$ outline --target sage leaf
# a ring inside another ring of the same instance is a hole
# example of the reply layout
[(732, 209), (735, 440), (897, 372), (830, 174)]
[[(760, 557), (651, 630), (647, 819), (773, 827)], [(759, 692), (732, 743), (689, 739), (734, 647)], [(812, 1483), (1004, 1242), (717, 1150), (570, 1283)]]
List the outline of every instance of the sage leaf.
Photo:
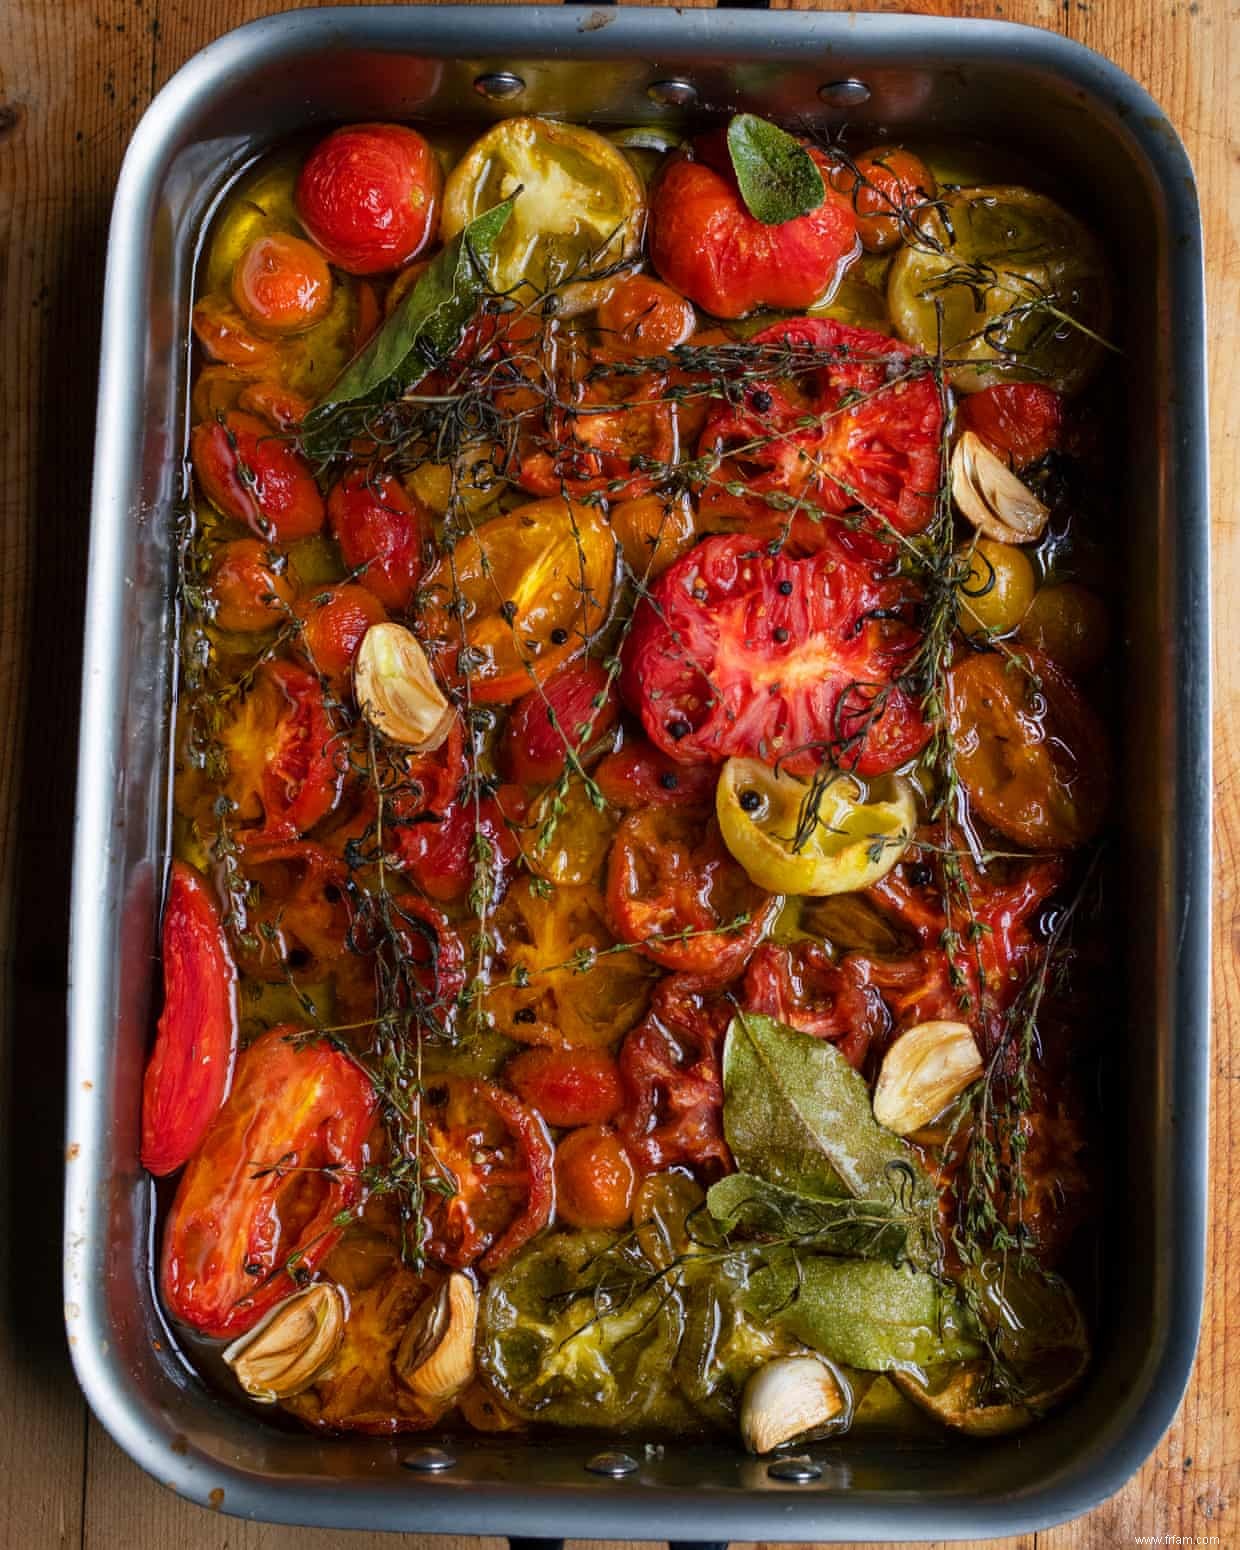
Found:
[(830, 1042), (812, 1037), (760, 1014), (744, 1013), (732, 1018), (723, 1053), (724, 1133), (739, 1169), (813, 1200), (852, 1196), (863, 1200), (891, 1202), (906, 1194), (905, 1209), (928, 1198), (929, 1184), (909, 1146), (874, 1120), (867, 1084)]
[(818, 1256), (802, 1259), (789, 1255), (753, 1273), (744, 1300), (745, 1309), (765, 1323), (772, 1321), (830, 1360), (873, 1373), (894, 1370), (920, 1372), (940, 1362), (974, 1359), (983, 1353), (966, 1312), (932, 1275), (871, 1260), (839, 1259)]
[(909, 1219), (889, 1202), (810, 1199), (747, 1173), (735, 1173), (718, 1180), (707, 1193), (707, 1208), (715, 1223), (727, 1234), (739, 1229), (772, 1237), (795, 1238), (806, 1251), (879, 1259), (898, 1265), (907, 1257)]
[(515, 195), (479, 215), (438, 254), (421, 277), (402, 298), (390, 317), (352, 360), (305, 421), (303, 441), (314, 436), (341, 406), (388, 400), (414, 385), (454, 349), (488, 285), (488, 271), (496, 240), (511, 214)]
[(809, 213), (823, 202), (826, 192), (822, 174), (807, 150), (794, 137), (771, 122), (749, 113), (733, 116), (727, 130), (727, 144), (741, 195), (750, 215), (765, 225), (779, 225)]

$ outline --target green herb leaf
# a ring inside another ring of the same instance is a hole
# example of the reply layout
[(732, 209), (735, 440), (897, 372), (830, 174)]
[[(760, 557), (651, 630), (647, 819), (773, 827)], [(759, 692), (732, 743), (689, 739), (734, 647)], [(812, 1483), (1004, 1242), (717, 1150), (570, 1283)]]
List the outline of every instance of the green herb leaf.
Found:
[(495, 243), (513, 208), (511, 197), (477, 217), (437, 255), (419, 281), (405, 294), (391, 316), (345, 369), (305, 422), (303, 440), (312, 453), (315, 434), (341, 406), (390, 398), (414, 385), (455, 348), (487, 285), (487, 273)]
[(729, 1027), (723, 1054), (724, 1132), (739, 1169), (813, 1200), (851, 1195), (864, 1200), (888, 1201), (908, 1190), (918, 1201), (928, 1195), (928, 1184), (911, 1149), (874, 1120), (867, 1084), (830, 1042), (804, 1034), (756, 1013), (735, 1016)]
[(714, 1183), (707, 1194), (707, 1210), (725, 1234), (739, 1229), (772, 1237), (796, 1237), (813, 1251), (884, 1260), (895, 1265), (907, 1258), (908, 1223), (891, 1201), (811, 1200), (748, 1173), (735, 1173)]
[(744, 204), (756, 219), (766, 225), (779, 225), (809, 213), (821, 204), (827, 192), (820, 170), (806, 150), (794, 137), (771, 122), (749, 113), (733, 116), (726, 132), (729, 152)]
[(743, 1307), (763, 1321), (773, 1321), (827, 1358), (865, 1371), (920, 1370), (939, 1362), (972, 1359), (982, 1354), (968, 1315), (933, 1276), (875, 1261), (846, 1260), (816, 1257), (799, 1260), (791, 1254), (753, 1273)]

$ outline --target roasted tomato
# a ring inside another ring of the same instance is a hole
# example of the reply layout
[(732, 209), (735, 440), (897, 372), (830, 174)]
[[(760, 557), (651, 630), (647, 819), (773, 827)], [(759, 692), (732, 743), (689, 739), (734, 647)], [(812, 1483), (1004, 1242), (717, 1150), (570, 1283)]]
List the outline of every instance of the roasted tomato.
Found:
[(1097, 667), (1106, 654), (1110, 630), (1106, 606), (1096, 593), (1077, 583), (1061, 582), (1039, 588), (1020, 622), (1019, 639), (1050, 658), (1069, 675), (1084, 674)]
[(871, 981), (870, 966), (863, 958), (847, 955), (837, 962), (819, 942), (803, 940), (790, 945), (762, 944), (752, 957), (745, 973), (743, 1000), (745, 1010), (768, 1015), (789, 1026), (834, 1042), (854, 1068), (863, 1069), (872, 1039), (885, 1033), (891, 1022), (881, 995)]
[(330, 308), (332, 292), (331, 274), (321, 254), (308, 241), (284, 233), (272, 233), (258, 237), (246, 249), (234, 268), (232, 279), (232, 299), (246, 319), (261, 332), (283, 335), (301, 332), (322, 319)]
[[(769, 378), (747, 385), (740, 403), (722, 405), (708, 419), (699, 443), (699, 454), (717, 463), (701, 496), (702, 521), (740, 518), (749, 534), (789, 532), (806, 547), (818, 547), (810, 531), (813, 520), (859, 511), (865, 532), (880, 542), (921, 531), (931, 519), (940, 477), (941, 394), (923, 356), (882, 335), (833, 320), (806, 318), (776, 324), (755, 335), (752, 344), (769, 347)], [(792, 525), (785, 511), (795, 507), (801, 519)], [(731, 493), (738, 483), (745, 493)]]
[(287, 432), (295, 430), (312, 410), (313, 404), (311, 400), (277, 382), (261, 381), (250, 384), (239, 393), (237, 407), (264, 419), (278, 431)]
[(1052, 389), (1036, 384), (997, 384), (963, 398), (958, 411), (960, 428), (972, 430), (995, 452), (1009, 457), (1014, 467), (1019, 469), (1038, 460), (1061, 444), (1064, 424), (1063, 398)]
[(709, 135), (695, 143), (696, 161), (676, 155), (660, 174), (652, 191), (648, 246), (654, 267), (667, 283), (715, 317), (738, 318), (760, 307), (802, 311), (826, 294), (840, 268), (856, 252), (856, 220), (848, 200), (829, 187), (830, 162), (820, 152), (809, 150), (828, 184), (822, 203), (810, 214), (776, 225), (764, 225), (750, 214), (742, 201), (723, 135)]
[(353, 274), (367, 275), (397, 268), (411, 260), (433, 239), (438, 222), (442, 180), (437, 159), (429, 143), (413, 129), (394, 124), (365, 124), (337, 129), (318, 144), (307, 158), (296, 187), (297, 212), (311, 237), (335, 265)]
[(354, 469), (333, 487), (328, 500), (328, 517), (346, 565), (358, 572), (357, 580), (390, 609), (399, 613), (409, 607), (423, 570), (423, 541), (430, 524), (420, 505), (415, 506), (399, 482), (389, 475), (372, 475), (365, 469)]
[(165, 1229), (161, 1273), (165, 1303), (172, 1315), (204, 1335), (217, 1338), (241, 1334), (296, 1287), (305, 1284), (339, 1237), (338, 1218), (358, 1202), (376, 1104), (372, 1084), (351, 1060), (322, 1041), (300, 1048), (289, 1037), (295, 1030), (280, 1026), (263, 1035), (240, 1055), (233, 1089), (182, 1177)]
[(339, 798), (346, 760), (326, 710), (318, 677), (306, 668), (285, 660), (264, 661), (232, 720), (222, 729), (221, 738), (230, 763), (226, 788), (241, 823), (254, 826), (239, 830), (238, 842), (249, 845), (268, 845), (301, 836), (334, 808)]
[(250, 414), (231, 411), (220, 419), (196, 425), (191, 434), (191, 455), (194, 471), (204, 495), (223, 515), (249, 526), (260, 538), (291, 543), (318, 533), (324, 523), (324, 503), (308, 467), (290, 442), (274, 433), (268, 424)]
[(504, 1079), (526, 1103), (543, 1115), (549, 1124), (560, 1128), (602, 1124), (611, 1119), (621, 1104), (622, 1096), (618, 1068), (613, 1057), (603, 1050), (538, 1048), (527, 1049), (513, 1058), (504, 1068)]
[(446, 1076), (432, 1081), (421, 1100), (421, 1121), (425, 1128), (427, 1152), (447, 1192), (428, 1191), (427, 1248), (433, 1258), (458, 1269), (478, 1263), (488, 1274), (502, 1267), (532, 1236), (550, 1223), (554, 1200), (552, 1144), (543, 1121), (514, 1096), (486, 1082)]
[(885, 252), (899, 245), (908, 234), (919, 235), (915, 219), (938, 191), (933, 173), (920, 158), (898, 146), (876, 148), (859, 156), (849, 165), (839, 165), (831, 174), (832, 187), (849, 196), (856, 212), (858, 233), (866, 250), (873, 253)]
[(732, 1170), (732, 1160), (722, 1132), (723, 1091), (720, 1062), (723, 1039), (734, 1010), (731, 1002), (703, 991), (695, 978), (677, 975), (663, 979), (655, 991), (649, 1017), (626, 1038), (619, 1057), (625, 1103), (615, 1122), (636, 1165), (643, 1175), (686, 1164), (712, 1177)]
[(916, 754), (929, 737), (914, 694), (899, 683), (918, 645), (918, 633), (900, 620), (916, 601), (909, 583), (885, 574), (833, 544), (800, 561), (760, 551), (744, 536), (709, 538), (670, 568), (652, 589), (650, 602), (640, 605), (623, 652), (622, 690), (654, 744), (679, 763), (718, 762), (738, 753), (775, 763), (793, 774), (811, 774), (827, 760), (865, 776), (889, 772)]
[(418, 1035), (444, 1036), (453, 1026), (466, 981), (464, 945), (458, 932), (441, 911), (413, 893), (396, 893), (379, 902), (373, 894), (365, 894), (350, 932), (350, 947), (369, 958), (391, 1002), (411, 1012)]
[(281, 555), (257, 539), (237, 539), (221, 545), (212, 556), (209, 587), (214, 604), (214, 621), (221, 630), (242, 633), (270, 630), (288, 616), (293, 600), (293, 592)]
[(597, 660), (588, 659), (567, 665), (549, 677), (543, 686), (522, 697), (514, 706), (501, 738), (500, 750), (507, 771), (513, 780), (527, 786), (555, 781), (564, 771), (570, 750), (578, 760), (613, 728), (618, 717), (618, 695), (611, 676)]
[(696, 976), (704, 984), (721, 984), (738, 975), (774, 916), (777, 901), (754, 885), (728, 852), (713, 816), (704, 821), (699, 813), (663, 806), (630, 814), (619, 827), (608, 865), (607, 914), (617, 936), (666, 968)]
[(555, 1162), (556, 1210), (558, 1218), (576, 1227), (590, 1229), (617, 1229), (629, 1222), (637, 1181), (634, 1165), (620, 1136), (609, 1125), (591, 1125), (573, 1131), (558, 1144)]
[(691, 301), (667, 286), (645, 275), (635, 275), (621, 281), (596, 311), (597, 325), (605, 348), (619, 355), (639, 358), (659, 355), (689, 340), (696, 327), (696, 315)]
[(385, 608), (372, 591), (359, 585), (347, 583), (324, 588), (301, 600), (295, 609), (302, 626), (298, 644), (301, 651), (318, 674), (327, 679), (337, 694), (344, 692), (357, 651), (369, 628), (387, 617)]
[(610, 507), (610, 521), (612, 530), (621, 547), (625, 563), (634, 578), (644, 583), (653, 581), (694, 544), (697, 537), (697, 521), (692, 502), (686, 493), (674, 494), (665, 492), (624, 501)]
[(682, 806), (709, 810), (714, 801), (718, 774), (714, 767), (679, 764), (643, 739), (627, 735), (622, 747), (605, 757), (593, 772), (595, 782), (609, 804), (626, 811), (657, 806)]
[(237, 1040), (236, 971), (210, 890), (201, 875), (182, 861), (173, 861), (162, 927), (163, 1007), (158, 1023), (155, 1045), (145, 1073), (143, 1092), (141, 1162), (152, 1173), (160, 1177), (181, 1167), (197, 1149), (226, 1094), (233, 1069)]
[(1002, 834), (1037, 851), (1078, 846), (1094, 836), (1105, 816), (1110, 790), (1110, 760), (1106, 735), (1098, 719), (1074, 685), (1049, 658), (1024, 650), (1014, 654), (974, 654), (957, 663), (949, 674), (948, 711), (960, 778), (974, 810)]
[(500, 788), (495, 796), (480, 798), (477, 803), (467, 797), (449, 802), (440, 812), (429, 810), (391, 824), (390, 841), (403, 869), (433, 900), (447, 903), (465, 898), (478, 877), (484, 879), (492, 900), (502, 897), (508, 881), (508, 871), (519, 849), (512, 827), (523, 815), (523, 796), (518, 788)]
[(275, 367), (277, 360), (276, 347), (273, 341), (260, 337), (232, 303), (223, 296), (207, 295), (194, 306), (192, 326), (196, 338), (211, 360), (232, 368), (246, 378), (254, 378)]
[(521, 696), (587, 647), (607, 616), (617, 569), (617, 546), (599, 509), (555, 497), (527, 504), (483, 524), (462, 540), (426, 581), (437, 616), (427, 621), (449, 650), (455, 650), (464, 631), (460, 669), (475, 703), (505, 703)]

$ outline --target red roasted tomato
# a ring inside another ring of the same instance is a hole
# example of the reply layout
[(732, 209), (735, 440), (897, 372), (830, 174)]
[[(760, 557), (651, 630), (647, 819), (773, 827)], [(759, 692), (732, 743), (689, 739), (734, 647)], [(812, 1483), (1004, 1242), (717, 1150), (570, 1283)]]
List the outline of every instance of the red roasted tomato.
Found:
[(308, 1281), (340, 1236), (339, 1216), (355, 1205), (362, 1193), (361, 1169), (368, 1160), (367, 1141), (377, 1108), (371, 1082), (355, 1064), (323, 1040), (300, 1048), (288, 1040), (293, 1029), (277, 1026), (262, 1036), (239, 1057), (234, 1088), (182, 1177), (165, 1229), (161, 1276), (165, 1303), (174, 1317), (213, 1339), (234, 1336), (251, 1328), (266, 1311)]
[[(800, 319), (774, 325), (755, 335), (752, 343), (770, 347), (770, 378), (747, 386), (741, 403), (721, 405), (708, 419), (699, 443), (699, 455), (720, 459), (701, 497), (701, 520), (742, 518), (749, 533), (778, 533), (789, 521), (783, 510), (794, 502), (800, 515), (792, 536), (804, 540), (814, 519), (859, 511), (866, 532), (882, 542), (923, 530), (933, 515), (940, 476), (941, 397), (938, 386), (915, 350), (879, 334), (829, 319)], [(743, 482), (747, 494), (733, 496), (728, 486)]]
[[(507, 886), (509, 871), (520, 849), (510, 824), (523, 817), (524, 797), (519, 788), (501, 787), (494, 797), (483, 797), (477, 804), (469, 797), (450, 802), (441, 813), (429, 812), (394, 825), (390, 840), (403, 869), (430, 898), (444, 903), (464, 899), (480, 871), (488, 880), (492, 899), (499, 900)], [(490, 859), (484, 858), (482, 846), (489, 847)]]
[(272, 629), (287, 617), (293, 598), (293, 591), (278, 555), (257, 539), (237, 539), (219, 546), (211, 559), (210, 588), (215, 607), (214, 621), (223, 631), (244, 633)]
[(325, 677), (337, 694), (344, 693), (358, 648), (370, 627), (386, 619), (386, 610), (372, 591), (360, 585), (346, 583), (321, 589), (297, 603), (296, 613), (301, 622), (300, 649), (316, 672)]
[(191, 455), (194, 471), (204, 495), (224, 515), (251, 528), (261, 538), (289, 543), (316, 534), (323, 527), (324, 503), (308, 467), (289, 440), (274, 433), (267, 423), (253, 415), (234, 411), (217, 420), (200, 423), (191, 432)]
[(652, 588), (651, 602), (640, 606), (623, 653), (622, 690), (654, 744), (679, 763), (718, 762), (732, 755), (755, 756), (794, 773), (811, 773), (826, 758), (866, 775), (890, 771), (917, 754), (929, 735), (914, 692), (899, 683), (918, 645), (917, 631), (900, 621), (916, 599), (910, 586), (831, 544), (808, 558), (792, 559), (759, 550), (743, 535), (708, 539), (671, 567)]
[(634, 944), (647, 957), (669, 969), (696, 976), (702, 984), (720, 985), (738, 975), (775, 914), (776, 901), (754, 885), (725, 847), (714, 816), (665, 806), (629, 814), (617, 832), (608, 863), (607, 905), (610, 924), (619, 940)]
[(857, 216), (858, 233), (867, 252), (886, 252), (897, 246), (907, 233), (916, 231), (915, 218), (937, 192), (937, 184), (932, 172), (919, 157), (899, 146), (883, 146), (862, 154), (848, 167), (841, 165), (832, 174), (832, 186), (850, 197)]
[(321, 141), (307, 157), (296, 187), (297, 211), (308, 233), (333, 263), (352, 274), (367, 275), (397, 268), (411, 260), (433, 239), (438, 225), (442, 178), (435, 152), (425, 139), (412, 128), (393, 124), (365, 124), (338, 129)]
[(346, 564), (359, 572), (357, 582), (373, 593), (388, 608), (398, 613), (409, 608), (423, 570), (423, 538), (428, 528), (426, 515), (420, 506), (415, 506), (397, 479), (387, 475), (372, 476), (366, 469), (354, 469), (335, 485), (328, 498), (328, 518)]
[(579, 758), (613, 728), (618, 717), (618, 697), (613, 678), (597, 660), (583, 659), (560, 668), (541, 687), (524, 696), (513, 707), (502, 736), (501, 754), (510, 779), (524, 785), (543, 784), (556, 780), (564, 770), (570, 748)]
[(720, 318), (738, 318), (760, 307), (802, 311), (827, 293), (839, 267), (857, 251), (856, 218), (847, 198), (830, 189), (831, 164), (819, 150), (809, 149), (827, 184), (823, 202), (810, 214), (776, 225), (764, 225), (751, 215), (743, 203), (722, 135), (711, 135), (695, 142), (696, 161), (678, 155), (667, 164), (652, 189), (649, 219), (649, 252), (660, 277), (706, 311)]
[(1053, 390), (1038, 384), (996, 384), (963, 398), (958, 410), (961, 429), (971, 429), (993, 450), (1008, 457), (1017, 470), (1038, 460), (1061, 444), (1064, 425), (1063, 398)]
[(696, 315), (690, 300), (647, 275), (634, 275), (621, 281), (597, 309), (597, 325), (605, 347), (616, 354), (638, 358), (658, 355), (688, 341), (696, 326)]
[(332, 291), (330, 272), (320, 253), (304, 239), (283, 233), (261, 235), (245, 249), (234, 269), (232, 279), (232, 299), (249, 322), (260, 331), (283, 336), (301, 332), (322, 319), (330, 307)]
[(642, 809), (653, 806), (682, 806), (709, 809), (713, 804), (718, 772), (711, 766), (691, 766), (678, 763), (640, 737), (627, 736), (623, 746), (603, 759), (593, 772), (593, 779), (607, 801), (621, 810)]
[(180, 1168), (197, 1149), (226, 1094), (233, 1069), (237, 1039), (236, 972), (211, 891), (199, 873), (182, 861), (173, 861), (162, 929), (163, 1007), (143, 1086), (141, 1161), (148, 1171), (160, 1177)]
[(749, 962), (744, 981), (744, 1009), (768, 1015), (785, 1024), (836, 1044), (850, 1064), (860, 1070), (865, 1064), (872, 1038), (887, 1031), (890, 1021), (882, 997), (870, 981), (870, 965), (862, 958), (849, 955), (836, 962), (820, 943), (804, 939), (791, 945), (762, 944)]
[(560, 1128), (602, 1124), (611, 1119), (621, 1104), (622, 1096), (618, 1067), (613, 1057), (604, 1051), (582, 1048), (564, 1049), (533, 1047), (515, 1056), (504, 1068), (504, 1079), (526, 1103), (539, 1112), (549, 1124)]

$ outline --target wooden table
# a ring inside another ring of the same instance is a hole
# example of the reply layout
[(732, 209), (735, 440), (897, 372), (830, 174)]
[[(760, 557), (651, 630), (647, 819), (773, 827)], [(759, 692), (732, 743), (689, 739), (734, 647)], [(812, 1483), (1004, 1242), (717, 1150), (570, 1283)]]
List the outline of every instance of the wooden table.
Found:
[[(108, 208), (123, 148), (156, 89), (198, 48), (233, 25), (285, 7), (277, 0), (7, 0), (0, 7), (0, 447), (0, 936), (11, 992), (2, 1007), (5, 1177), (0, 1202), (0, 1540), (8, 1550), (119, 1550), (383, 1550), (388, 1536), (313, 1532), (236, 1523), (179, 1500), (137, 1470), (90, 1418), (69, 1370), (62, 1331), (59, 1256), (66, 902), (97, 339)], [(1061, 30), (1110, 56), (1149, 88), (1184, 135), (1197, 169), (1206, 216), (1211, 310), (1215, 546), (1218, 839), (1211, 1266), (1200, 1355), (1185, 1404), (1153, 1458), (1121, 1494), (1083, 1520), (1019, 1542), (1021, 1550), (1125, 1546), (1146, 1535), (1189, 1536), (1182, 1543), (1240, 1545), (1240, 1247), (1240, 1167), (1231, 1160), (1230, 1128), (1240, 1121), (1240, 913), (1232, 877), (1240, 841), (1240, 547), (1233, 510), (1240, 468), (1240, 9), (1232, 0), (876, 0), (869, 8), (996, 16)]]

